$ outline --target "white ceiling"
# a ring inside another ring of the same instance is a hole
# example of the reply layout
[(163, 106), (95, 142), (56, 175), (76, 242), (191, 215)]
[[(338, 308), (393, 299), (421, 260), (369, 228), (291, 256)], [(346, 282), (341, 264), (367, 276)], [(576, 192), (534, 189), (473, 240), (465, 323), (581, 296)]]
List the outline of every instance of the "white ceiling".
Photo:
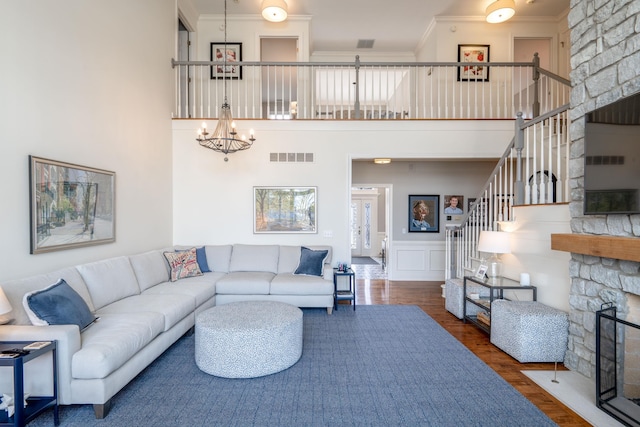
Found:
[[(382, 52), (413, 52), (419, 43), (432, 20), (437, 17), (484, 17), (484, 11), (493, 0), (396, 0), (392, 1), (374, 0), (284, 0), (288, 3), (289, 15), (305, 15), (311, 17), (311, 51), (354, 51), (359, 39), (375, 39), (374, 47), (367, 51)], [(521, 19), (558, 19), (569, 9), (570, 0), (516, 0), (516, 12), (514, 23)], [(259, 15), (262, 0), (227, 0), (227, 15)], [(191, 0), (200, 14), (224, 14), (224, 0)]]

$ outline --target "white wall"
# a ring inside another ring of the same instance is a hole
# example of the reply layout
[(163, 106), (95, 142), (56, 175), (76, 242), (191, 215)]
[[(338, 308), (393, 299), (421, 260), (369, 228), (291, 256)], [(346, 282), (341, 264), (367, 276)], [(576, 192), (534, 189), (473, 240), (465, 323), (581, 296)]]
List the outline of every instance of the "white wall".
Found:
[[(3, 1), (3, 23), (0, 27), (0, 94), (0, 180), (2, 187), (0, 233), (2, 237), (0, 279), (16, 278), (106, 257), (137, 252), (170, 244), (172, 219), (171, 204), (171, 113), (173, 98), (173, 73), (169, 60), (175, 55), (177, 18), (175, 0), (115, 0), (104, 2), (31, 0), (27, 1)], [(109, 170), (116, 171), (116, 243), (36, 255), (29, 255), (29, 195), (28, 155), (37, 156)]]
[(537, 287), (538, 293), (538, 300), (546, 305), (568, 312), (569, 308), (570, 279), (568, 273), (571, 257), (570, 253), (551, 250), (551, 234), (558, 233), (571, 233), (570, 226), (569, 204), (559, 204), (557, 205), (529, 206), (514, 207), (515, 222), (501, 222), (501, 230), (509, 232), (512, 253), (501, 255), (505, 276), (518, 280), (521, 272), (528, 272), (531, 277), (531, 284)]
[[(357, 158), (390, 157), (445, 159), (494, 159), (502, 155), (513, 134), (513, 123), (509, 121), (402, 121), (401, 125), (383, 121), (337, 121), (330, 123), (323, 121), (238, 121), (238, 129), (255, 128), (257, 140), (250, 150), (229, 155), (229, 162), (223, 162), (224, 155), (203, 148), (194, 140), (200, 122), (195, 120), (181, 120), (173, 122), (174, 233), (174, 243), (237, 243), (326, 244), (334, 246), (334, 260), (350, 260), (348, 211), (351, 182), (351, 160)], [(318, 186), (318, 234), (253, 234), (253, 186)], [(268, 155), (272, 152), (312, 152), (315, 157), (315, 163), (271, 163)], [(402, 203), (399, 215), (403, 217), (407, 207)], [(416, 182), (416, 191), (420, 190), (420, 183)], [(324, 237), (327, 231), (332, 237)]]
[[(500, 24), (489, 24), (482, 20), (474, 18), (461, 18), (441, 17), (436, 19), (436, 24), (428, 35), (425, 42), (420, 48), (417, 56), (420, 60), (439, 61), (457, 61), (458, 44), (483, 44), (490, 45), (490, 62), (514, 61), (513, 48), (513, 38), (552, 38), (551, 61), (551, 71), (557, 71), (560, 33), (567, 29), (566, 20), (554, 21), (527, 21), (520, 19), (508, 21)], [(434, 54), (433, 46), (437, 46)], [(565, 45), (564, 50), (569, 48)]]

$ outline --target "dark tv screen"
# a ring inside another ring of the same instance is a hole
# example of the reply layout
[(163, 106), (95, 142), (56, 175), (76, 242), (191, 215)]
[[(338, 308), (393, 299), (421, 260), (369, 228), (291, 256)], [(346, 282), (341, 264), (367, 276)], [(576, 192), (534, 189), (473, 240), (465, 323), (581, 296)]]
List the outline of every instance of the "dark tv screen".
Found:
[(640, 93), (587, 113), (585, 120), (585, 126), (584, 207), (584, 215), (601, 214), (635, 214), (640, 212)]

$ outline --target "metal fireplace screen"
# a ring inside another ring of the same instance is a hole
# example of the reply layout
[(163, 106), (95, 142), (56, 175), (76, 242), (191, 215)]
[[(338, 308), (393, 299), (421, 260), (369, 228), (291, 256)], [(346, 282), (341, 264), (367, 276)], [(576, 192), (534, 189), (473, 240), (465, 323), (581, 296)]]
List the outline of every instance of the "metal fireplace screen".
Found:
[(629, 366), (633, 364), (637, 365), (636, 359), (638, 350), (633, 348), (630, 353), (635, 353), (636, 357), (625, 357), (629, 352), (628, 345), (633, 345), (640, 331), (640, 326), (617, 318), (615, 305), (605, 303), (596, 314), (596, 398), (598, 407), (623, 423), (630, 426), (640, 426), (640, 396), (633, 392), (627, 393), (626, 389), (640, 388), (640, 384), (629, 386), (625, 377), (625, 368), (628, 372), (626, 377), (634, 376), (632, 371), (638, 370), (640, 366)]

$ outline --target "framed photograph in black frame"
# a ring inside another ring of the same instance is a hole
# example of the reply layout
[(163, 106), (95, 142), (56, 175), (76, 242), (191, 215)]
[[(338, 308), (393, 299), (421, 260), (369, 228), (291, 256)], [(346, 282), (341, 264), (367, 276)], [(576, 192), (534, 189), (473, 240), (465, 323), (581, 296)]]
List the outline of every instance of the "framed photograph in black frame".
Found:
[(31, 254), (35, 254), (86, 246), (110, 243), (115, 242), (115, 172), (46, 159), (29, 155), (30, 184)]
[(440, 220), (439, 215), (439, 195), (408, 195), (408, 228), (409, 232), (439, 232), (439, 224)]
[[(211, 61), (220, 63), (211, 67), (211, 79), (242, 79), (242, 68), (237, 63), (242, 61), (242, 43), (232, 42), (223, 43), (215, 42), (210, 43), (210, 49)], [(226, 54), (226, 67), (225, 64), (225, 52)]]
[(465, 65), (458, 68), (457, 81), (466, 81), (489, 82), (489, 67), (482, 65), (473, 65), (480, 63), (489, 63), (489, 55), (490, 45), (478, 45), (458, 44), (458, 62), (469, 63), (469, 65)]

